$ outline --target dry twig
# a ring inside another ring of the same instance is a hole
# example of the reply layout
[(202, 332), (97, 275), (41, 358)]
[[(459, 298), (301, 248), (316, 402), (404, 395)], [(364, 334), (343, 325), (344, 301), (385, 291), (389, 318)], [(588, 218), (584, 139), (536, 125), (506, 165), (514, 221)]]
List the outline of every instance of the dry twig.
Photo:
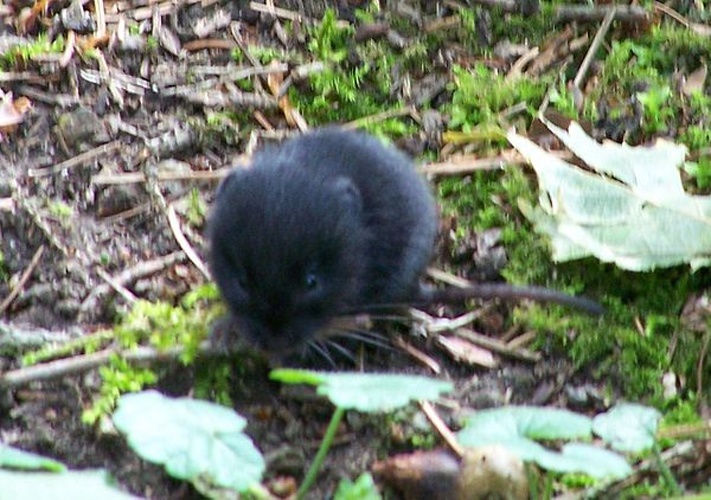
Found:
[(12, 303), (22, 290), (29, 279), (31, 274), (38, 264), (42, 255), (43, 255), (45, 248), (44, 244), (37, 249), (29, 264), (21, 276), (19, 280), (8, 296), (0, 304), (0, 315), (4, 313), (11, 303)]
[(180, 222), (176, 213), (173, 205), (169, 204), (166, 209), (166, 213), (170, 227), (177, 242), (181, 249), (184, 251), (188, 258), (203, 275), (207, 280), (211, 279), (209, 270), (202, 260), (197, 254), (190, 243), (185, 236), (180, 225)]
[[(135, 266), (125, 270), (113, 277), (113, 281), (122, 286), (126, 286), (142, 278), (152, 275), (165, 269), (179, 262), (184, 261), (187, 257), (183, 251), (178, 251), (158, 258), (141, 262)], [(91, 293), (84, 299), (80, 309), (80, 321), (89, 311), (98, 307), (98, 301), (105, 295), (111, 291), (112, 287), (108, 284), (102, 284), (93, 289)]]

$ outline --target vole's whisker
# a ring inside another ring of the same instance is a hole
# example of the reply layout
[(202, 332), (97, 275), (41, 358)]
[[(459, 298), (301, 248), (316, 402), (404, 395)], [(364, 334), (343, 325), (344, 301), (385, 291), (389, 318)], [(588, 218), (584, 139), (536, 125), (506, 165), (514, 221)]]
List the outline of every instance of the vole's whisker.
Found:
[(335, 350), (351, 362), (355, 364), (356, 360), (352, 352), (345, 347), (341, 345), (335, 340), (326, 340), (325, 343), (327, 343), (329, 347)]
[(397, 315), (399, 314), (382, 314), (384, 315), (376, 314), (371, 314), (370, 317), (371, 319), (381, 321), (404, 322), (408, 322), (412, 319), (408, 316), (403, 314)]
[(395, 311), (405, 309), (411, 305), (405, 302), (400, 302), (392, 303), (381, 303), (357, 305), (346, 308), (342, 311), (342, 315), (351, 315), (361, 313), (371, 313), (379, 311)]
[(378, 333), (366, 330), (345, 330), (338, 333), (338, 336), (358, 341), (368, 345), (387, 350), (393, 350), (393, 348), (386, 336)]
[(312, 340), (308, 342), (308, 347), (314, 350), (318, 354), (326, 360), (332, 368), (336, 368), (336, 364), (333, 358), (330, 354), (327, 348), (323, 345), (323, 341), (316, 340)]

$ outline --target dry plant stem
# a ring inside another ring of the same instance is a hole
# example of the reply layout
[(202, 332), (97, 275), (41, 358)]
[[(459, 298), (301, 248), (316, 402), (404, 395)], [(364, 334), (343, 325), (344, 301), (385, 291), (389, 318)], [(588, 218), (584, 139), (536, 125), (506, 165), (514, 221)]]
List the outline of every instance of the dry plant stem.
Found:
[(398, 336), (392, 339), (394, 345), (401, 349), (431, 370), (435, 374), (441, 374), (441, 367), (439, 363), (415, 347), (404, 341), (402, 337)]
[(663, 13), (684, 26), (689, 28), (692, 24), (688, 19), (681, 15), (673, 9), (662, 3), (657, 1), (654, 4), (655, 11), (656, 10)]
[(457, 441), (453, 433), (446, 425), (429, 401), (423, 401), (419, 403), (422, 410), (430, 422), (447, 444), (447, 445), (459, 458), (463, 458), (465, 450)]
[(534, 341), (537, 336), (537, 332), (531, 330), (520, 335), (507, 342), (506, 346), (511, 349), (520, 349)]
[[(26, 84), (17, 86), (17, 93), (33, 100), (60, 107), (61, 108), (68, 108), (76, 105), (80, 103), (80, 99), (78, 97), (67, 94), (59, 94), (43, 91), (29, 85)], [(0, 82), (3, 81), (2, 75), (0, 75)]]
[[(158, 172), (155, 176), (156, 180), (160, 182), (177, 181), (219, 181), (229, 173), (230, 169), (226, 168), (213, 171), (170, 172)], [(146, 177), (144, 173), (140, 172), (129, 172), (127, 173), (116, 173), (98, 174), (91, 177), (91, 183), (95, 185), (120, 185), (146, 182)]]
[[(178, 347), (162, 350), (151, 347), (140, 347), (127, 351), (123, 351), (119, 349), (110, 349), (93, 353), (61, 359), (41, 364), (10, 371), (0, 377), (0, 387), (11, 389), (27, 385), (32, 382), (51, 380), (70, 375), (80, 374), (108, 363), (112, 355), (120, 354), (122, 358), (128, 361), (146, 363), (174, 359), (184, 352), (183, 347)], [(200, 347), (200, 353), (211, 353), (214, 351), (204, 342)]]
[(402, 116), (412, 116), (416, 111), (414, 107), (405, 108), (387, 111), (368, 116), (363, 117), (353, 121), (343, 124), (341, 128), (348, 130), (357, 129), (367, 125), (377, 123), (392, 118)]
[(513, 0), (473, 0), (472, 3), (476, 5), (481, 5), (489, 7), (498, 7), (503, 11), (509, 13), (517, 12), (518, 9), (517, 2)]
[(103, 279), (119, 294), (129, 303), (134, 303), (139, 299), (132, 292), (117, 282), (105, 271), (101, 268), (97, 268), (96, 271), (99, 276)]
[(33, 256), (29, 264), (21, 276), (18, 282), (7, 297), (0, 304), (0, 314), (3, 314), (19, 294), (22, 290), (29, 279), (31, 274), (38, 264), (41, 257), (46, 247), (42, 244), (37, 250)]
[(76, 35), (74, 31), (69, 31), (65, 48), (59, 61), (59, 66), (62, 68), (66, 68), (72, 60), (76, 43)]
[(465, 328), (458, 328), (454, 333), (458, 336), (467, 340), (478, 346), (485, 348), (502, 355), (521, 360), (534, 363), (541, 360), (541, 354), (522, 348), (512, 348), (496, 340)]
[(598, 22), (604, 19), (610, 10), (615, 9), (615, 20), (627, 23), (638, 24), (649, 22), (652, 15), (642, 7), (635, 5), (598, 5), (593, 7), (565, 5), (558, 8), (556, 21), (560, 23), (567, 23), (572, 21), (585, 22)]
[(666, 427), (662, 429), (658, 430), (656, 437), (660, 440), (669, 439), (673, 440), (694, 439), (711, 439), (711, 419), (707, 419), (700, 422), (689, 424), (678, 424), (671, 427)]
[(33, 72), (2, 72), (0, 75), (0, 82), (10, 82), (21, 81), (31, 83), (46, 84), (48, 79), (44, 76), (40, 76)]
[[(126, 220), (141, 214), (149, 212), (153, 206), (150, 202), (145, 202), (122, 212), (102, 218), (107, 224), (114, 224), (124, 220)], [(186, 191), (166, 198), (169, 203), (173, 202), (183, 197), (188, 192)]]
[(465, 279), (459, 277), (453, 274), (445, 272), (435, 268), (427, 268), (427, 275), (433, 279), (444, 283), (450, 285), (462, 288), (471, 287), (473, 283)]
[(211, 279), (209, 270), (205, 264), (200, 258), (192, 247), (192, 246), (185, 236), (180, 225), (180, 222), (172, 204), (169, 204), (166, 209), (166, 213), (171, 230), (180, 248), (184, 251), (188, 258), (203, 275), (207, 280)]
[(102, 145), (80, 154), (74, 157), (47, 168), (32, 169), (28, 170), (28, 177), (39, 177), (57, 174), (66, 169), (76, 167), (90, 162), (98, 158), (107, 154), (112, 153), (120, 149), (123, 145), (119, 139)]
[[(126, 286), (142, 278), (152, 275), (177, 263), (184, 261), (187, 257), (183, 251), (177, 251), (162, 257), (142, 262), (133, 267), (122, 272), (113, 278), (116, 283), (122, 286)], [(113, 288), (107, 284), (103, 284), (96, 287), (87, 297), (83, 302), (81, 308), (81, 315), (85, 314), (91, 309), (95, 307), (97, 301)]]
[(474, 321), (490, 308), (490, 306), (487, 306), (471, 311), (455, 318), (435, 318), (423, 312), (416, 309), (410, 309), (411, 316), (425, 323), (426, 328), (429, 333), (449, 332), (468, 325)]
[[(271, 3), (264, 4), (253, 1), (249, 3), (249, 8), (257, 12), (269, 14), (279, 18), (293, 21), (308, 22), (306, 23), (316, 24), (320, 22), (320, 20), (307, 17), (288, 9), (276, 7)], [(349, 22), (338, 20), (336, 26), (342, 28), (349, 25)]]
[[(453, 157), (444, 162), (427, 164), (418, 169), (424, 174), (430, 176), (458, 176), (480, 171), (503, 170), (507, 165), (511, 165), (510, 158), (504, 155), (488, 158), (480, 158), (474, 155), (464, 155), (466, 156)], [(523, 165), (523, 160), (521, 157), (519, 163)]]
[(694, 460), (698, 460), (698, 453), (694, 446), (692, 441), (688, 440), (676, 444), (670, 448), (661, 453), (659, 457), (653, 456), (640, 462), (635, 467), (633, 474), (618, 482), (611, 486), (607, 485), (599, 486), (595, 486), (581, 493), (583, 498), (616, 498), (620, 497), (621, 492), (633, 485), (639, 483), (651, 471), (657, 469), (657, 459), (667, 462), (677, 457), (686, 457)]
[(534, 59), (539, 56), (540, 51), (539, 47), (534, 47), (531, 49), (516, 60), (507, 74), (505, 78), (508, 81), (510, 81), (521, 77), (524, 68)]
[(102, 79), (102, 80), (107, 86), (112, 97), (118, 108), (122, 110), (124, 107), (124, 100), (123, 95), (120, 91), (111, 75), (109, 66), (103, 54), (100, 50), (95, 50), (94, 56), (98, 64)]
[(0, 352), (4, 353), (15, 352), (44, 347), (49, 343), (60, 343), (74, 339), (78, 337), (82, 337), (87, 334), (78, 327), (72, 327), (67, 330), (50, 330), (30, 325), (19, 325), (4, 321), (0, 321)]
[(36, 200), (17, 190), (13, 190), (13, 197), (20, 208), (28, 214), (37, 228), (39, 228), (51, 245), (62, 253), (66, 257), (70, 255), (70, 251), (58, 237), (51, 226), (40, 212), (40, 210), (36, 205)]
[(605, 17), (590, 46), (588, 51), (579, 68), (573, 82), (574, 87), (579, 89), (589, 69), (591, 64), (609, 29), (616, 13), (616, 7), (613, 5), (608, 12)]
[(123, 91), (135, 95), (142, 96), (146, 95), (146, 91), (151, 89), (151, 83), (145, 79), (126, 74), (116, 69), (110, 69), (107, 67), (105, 71), (100, 71), (89, 69), (80, 69), (80, 75), (84, 81), (98, 85), (103, 85), (110, 82), (115, 89), (119, 89)]
[(96, 30), (94, 34), (95, 37), (100, 38), (104, 37), (106, 34), (106, 14), (103, 0), (94, 0), (94, 6), (96, 25)]

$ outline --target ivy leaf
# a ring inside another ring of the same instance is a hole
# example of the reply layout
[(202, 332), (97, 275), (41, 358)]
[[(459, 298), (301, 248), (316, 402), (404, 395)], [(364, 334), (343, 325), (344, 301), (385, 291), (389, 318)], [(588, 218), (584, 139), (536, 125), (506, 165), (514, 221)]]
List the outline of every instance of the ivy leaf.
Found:
[(631, 147), (627, 145), (610, 143), (600, 144), (588, 137), (578, 124), (572, 122), (567, 132), (541, 118), (546, 125), (575, 155), (586, 163), (594, 172), (586, 171), (547, 152), (512, 130), (507, 135), (510, 142), (530, 162), (537, 174), (541, 191), (538, 208), (520, 201), (519, 208), (539, 231), (551, 237), (554, 260), (565, 261), (592, 255), (605, 262), (613, 262), (623, 269), (642, 271), (688, 263), (694, 268), (710, 265), (711, 257), (711, 197), (690, 195), (684, 192), (679, 171), (686, 154), (685, 146), (661, 140), (651, 147)]
[(363, 412), (372, 412), (389, 411), (406, 405), (413, 401), (437, 399), (441, 393), (451, 391), (453, 387), (451, 383), (425, 377), (394, 374), (334, 373), (317, 372), (305, 370), (279, 369), (271, 372), (270, 378), (286, 383), (306, 383), (317, 386), (317, 393), (327, 397), (334, 405), (346, 409), (353, 409)]
[(208, 402), (186, 398), (172, 399), (154, 391), (122, 395), (113, 418), (116, 427), (125, 434), (132, 449), (146, 460), (163, 465), (168, 473), (174, 477), (196, 483), (209, 482), (219, 487), (232, 489), (236, 491), (244, 491), (260, 481), (265, 468), (264, 460), (249, 438), (242, 432), (246, 424), (246, 420), (228, 408)]

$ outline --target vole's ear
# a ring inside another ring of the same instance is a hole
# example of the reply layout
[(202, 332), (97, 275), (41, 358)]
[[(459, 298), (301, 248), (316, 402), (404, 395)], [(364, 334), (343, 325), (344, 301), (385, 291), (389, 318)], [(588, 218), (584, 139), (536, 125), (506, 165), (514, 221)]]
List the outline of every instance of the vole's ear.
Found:
[(352, 180), (346, 177), (340, 176), (333, 180), (331, 186), (341, 203), (355, 213), (359, 213), (362, 209), (362, 201), (360, 192)]

